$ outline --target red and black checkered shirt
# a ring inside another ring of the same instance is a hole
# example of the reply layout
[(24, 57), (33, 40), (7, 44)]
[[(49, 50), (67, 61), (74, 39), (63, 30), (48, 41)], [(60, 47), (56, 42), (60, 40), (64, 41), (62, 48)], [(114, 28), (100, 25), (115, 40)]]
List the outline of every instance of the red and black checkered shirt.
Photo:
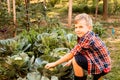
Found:
[(94, 32), (90, 31), (86, 33), (83, 37), (79, 38), (78, 39), (78, 44), (72, 49), (70, 53), (73, 53), (75, 56), (78, 52), (82, 54), (86, 57), (86, 58), (88, 62), (88, 74), (98, 74), (102, 72), (103, 71), (108, 68), (111, 69), (111, 63), (110, 54), (105, 45), (103, 41), (96, 35), (95, 34)]

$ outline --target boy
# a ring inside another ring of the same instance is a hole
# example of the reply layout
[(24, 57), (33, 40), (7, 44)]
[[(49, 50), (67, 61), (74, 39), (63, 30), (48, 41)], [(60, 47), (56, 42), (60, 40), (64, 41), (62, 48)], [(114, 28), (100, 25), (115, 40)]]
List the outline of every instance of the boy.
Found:
[(85, 13), (84, 13), (77, 15), (74, 20), (75, 26), (75, 32), (78, 37), (78, 42), (75, 46), (70, 52), (70, 53), (67, 54), (60, 59), (55, 62), (51, 63), (49, 63), (44, 67), (47, 69), (52, 68), (50, 67), (54, 67), (64, 62), (69, 61), (66, 65), (70, 65), (72, 62), (74, 73), (74, 80), (86, 80), (86, 78), (88, 77), (84, 76), (83, 69), (87, 70), (89, 75), (90, 74), (93, 75), (93, 80), (99, 80), (100, 77), (108, 73), (111, 69), (111, 61), (109, 52), (106, 47), (105, 45), (100, 38), (96, 35), (94, 34), (96, 33), (92, 32), (92, 20), (90, 16)]

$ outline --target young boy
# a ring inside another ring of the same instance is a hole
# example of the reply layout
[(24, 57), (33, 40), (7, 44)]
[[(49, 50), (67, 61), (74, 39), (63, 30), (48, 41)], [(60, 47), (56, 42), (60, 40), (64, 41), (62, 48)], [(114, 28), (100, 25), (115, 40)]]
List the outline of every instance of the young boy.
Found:
[(78, 42), (75, 46), (70, 52), (70, 53), (67, 54), (60, 59), (55, 62), (49, 63), (46, 65), (45, 66), (46, 69), (48, 69), (52, 67), (54, 67), (64, 62), (69, 61), (66, 65), (70, 65), (72, 62), (75, 78), (74, 76), (74, 80), (86, 80), (86, 78), (88, 77), (84, 76), (83, 69), (87, 70), (89, 75), (90, 74), (93, 75), (93, 80), (99, 80), (100, 77), (103, 76), (109, 72), (110, 72), (111, 68), (111, 61), (109, 52), (106, 47), (105, 45), (100, 38), (96, 35), (94, 34), (96, 33), (92, 32), (92, 20), (90, 16), (85, 13), (84, 13), (77, 15), (74, 20), (75, 26), (75, 32), (78, 37)]

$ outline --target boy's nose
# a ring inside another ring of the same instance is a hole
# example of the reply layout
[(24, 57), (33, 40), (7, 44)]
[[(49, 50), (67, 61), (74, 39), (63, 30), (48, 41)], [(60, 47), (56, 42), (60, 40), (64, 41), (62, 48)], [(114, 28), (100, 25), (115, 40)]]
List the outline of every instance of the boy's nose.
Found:
[(80, 29), (76, 28), (78, 29), (75, 29), (75, 32), (80, 32)]

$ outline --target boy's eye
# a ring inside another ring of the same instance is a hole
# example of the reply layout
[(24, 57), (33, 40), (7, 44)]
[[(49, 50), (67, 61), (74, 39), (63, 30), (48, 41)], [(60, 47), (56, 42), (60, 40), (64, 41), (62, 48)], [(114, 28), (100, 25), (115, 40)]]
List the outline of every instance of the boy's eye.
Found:
[(79, 28), (75, 26), (74, 28)]
[(77, 28), (83, 28), (83, 26), (76, 26), (78, 27), (74, 27)]
[(79, 28), (83, 28), (83, 26), (79, 26)]
[(73, 28), (83, 28), (83, 26), (76, 26)]

